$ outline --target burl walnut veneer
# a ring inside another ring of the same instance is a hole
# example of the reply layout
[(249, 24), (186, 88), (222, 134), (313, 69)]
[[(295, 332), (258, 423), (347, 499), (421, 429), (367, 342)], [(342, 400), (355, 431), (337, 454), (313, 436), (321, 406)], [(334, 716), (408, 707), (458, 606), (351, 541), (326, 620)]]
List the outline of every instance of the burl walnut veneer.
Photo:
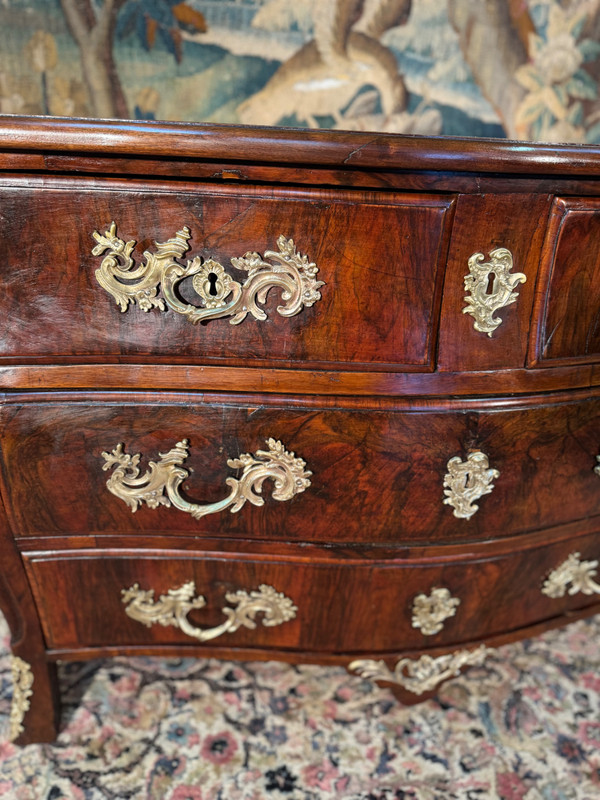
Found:
[(484, 663), (491, 647), (600, 611), (596, 574), (600, 549), (600, 154), (598, 148), (335, 132), (6, 117), (0, 123), (0, 232), (1, 238), (0, 353), (0, 606), (11, 628), (15, 687), (10, 735), (22, 743), (55, 739), (59, 714), (55, 662), (119, 654), (190, 655), (339, 664), (366, 678), (383, 681), (406, 703), (421, 700), (465, 666)]

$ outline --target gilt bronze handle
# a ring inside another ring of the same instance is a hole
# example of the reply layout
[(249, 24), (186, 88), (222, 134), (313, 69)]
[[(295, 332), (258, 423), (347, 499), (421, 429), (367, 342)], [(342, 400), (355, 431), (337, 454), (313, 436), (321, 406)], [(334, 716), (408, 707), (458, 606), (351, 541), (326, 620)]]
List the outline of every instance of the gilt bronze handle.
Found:
[[(136, 244), (135, 239), (127, 242), (117, 237), (116, 223), (112, 222), (111, 226), (103, 235), (94, 230), (93, 236), (97, 243), (91, 253), (96, 256), (105, 254), (100, 266), (95, 273), (97, 281), (115, 300), (122, 312), (127, 311), (129, 304), (138, 305), (141, 310), (148, 311), (154, 308), (164, 311), (169, 309), (183, 316), (194, 324), (214, 319), (230, 317), (230, 324), (240, 324), (249, 313), (258, 320), (265, 320), (268, 316), (256, 303), (264, 303), (270, 290), (279, 287), (284, 304), (276, 309), (281, 316), (292, 317), (322, 298), (319, 289), (325, 283), (315, 279), (319, 268), (304, 255), (297, 253), (294, 241), (283, 236), (278, 237), (278, 251), (266, 251), (263, 258), (257, 252), (247, 252), (243, 257), (230, 259), (233, 267), (248, 274), (243, 284), (233, 279), (217, 261), (196, 256), (185, 265), (178, 261), (189, 249), (190, 230), (186, 225), (170, 239), (162, 243), (156, 242), (156, 252), (144, 251), (145, 262), (137, 267), (131, 256)], [(179, 286), (186, 278), (191, 278), (191, 285), (200, 300), (198, 306), (183, 301), (178, 292)]]
[(114, 470), (106, 483), (108, 490), (127, 504), (133, 512), (144, 502), (151, 508), (172, 506), (190, 514), (196, 519), (231, 508), (232, 513), (239, 511), (247, 501), (257, 506), (263, 506), (264, 500), (260, 495), (264, 481), (269, 478), (274, 484), (272, 495), (274, 500), (285, 501), (302, 492), (310, 485), (309, 477), (312, 473), (306, 470), (304, 460), (287, 451), (281, 442), (273, 439), (267, 439), (268, 451), (259, 450), (253, 455), (247, 453), (227, 461), (228, 467), (244, 469), (239, 479), (230, 477), (225, 480), (231, 491), (229, 496), (215, 503), (203, 505), (189, 502), (180, 495), (179, 488), (190, 473), (181, 466), (189, 453), (189, 442), (185, 438), (167, 453), (161, 454), (159, 462), (149, 461), (149, 470), (140, 476), (139, 462), (141, 457), (139, 453), (132, 456), (123, 451), (123, 444), (118, 444), (110, 453), (103, 452), (103, 470)]
[(154, 590), (142, 590), (137, 583), (121, 592), (126, 614), (131, 618), (149, 627), (155, 624), (179, 628), (187, 635), (203, 642), (214, 639), (226, 633), (232, 633), (243, 627), (250, 629), (256, 629), (255, 616), (262, 613), (262, 625), (269, 627), (277, 626), (296, 617), (297, 608), (290, 599), (270, 586), (262, 584), (257, 591), (247, 592), (243, 590), (226, 593), (226, 600), (235, 607), (226, 607), (222, 609), (227, 618), (221, 625), (207, 629), (196, 627), (186, 618), (191, 610), (205, 608), (207, 600), (201, 595), (194, 597), (196, 590), (194, 581), (190, 581), (177, 588), (170, 589), (155, 602), (154, 597)]
[(558, 598), (563, 597), (567, 594), (574, 595), (580, 592), (586, 595), (600, 594), (600, 586), (594, 579), (597, 574), (598, 560), (582, 561), (580, 552), (573, 552), (560, 565), (550, 572), (541, 589), (542, 593), (551, 598)]

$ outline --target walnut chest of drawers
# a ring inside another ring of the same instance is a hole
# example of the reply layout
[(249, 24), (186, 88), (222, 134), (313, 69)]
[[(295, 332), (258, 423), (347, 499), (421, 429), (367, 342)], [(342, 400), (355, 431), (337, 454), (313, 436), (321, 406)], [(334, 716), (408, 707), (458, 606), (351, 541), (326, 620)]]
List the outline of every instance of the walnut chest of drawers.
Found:
[(600, 610), (597, 572), (600, 539), (600, 150), (584, 147), (304, 131), (5, 117), (0, 123), (0, 230), (2, 243), (0, 309), (0, 606), (11, 628), (15, 690), (10, 734), (21, 742), (53, 740), (59, 715), (55, 662), (121, 654), (189, 655), (342, 664), (359, 676), (388, 683), (404, 703), (423, 699), (464, 666), (483, 663), (490, 648)]

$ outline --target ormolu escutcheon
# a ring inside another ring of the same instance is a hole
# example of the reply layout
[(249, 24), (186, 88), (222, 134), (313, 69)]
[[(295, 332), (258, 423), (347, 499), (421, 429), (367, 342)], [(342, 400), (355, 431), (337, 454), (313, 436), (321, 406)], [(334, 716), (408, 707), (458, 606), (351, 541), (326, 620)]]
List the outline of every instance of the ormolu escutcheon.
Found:
[(485, 333), (490, 337), (502, 322), (501, 318), (493, 316), (497, 311), (515, 302), (519, 296), (515, 289), (518, 284), (526, 282), (526, 275), (522, 273), (511, 273), (513, 258), (511, 252), (505, 248), (498, 248), (490, 252), (490, 259), (486, 263), (483, 253), (475, 253), (468, 260), (469, 272), (464, 279), (464, 288), (468, 294), (464, 299), (467, 304), (462, 311), (474, 317), (474, 329)]

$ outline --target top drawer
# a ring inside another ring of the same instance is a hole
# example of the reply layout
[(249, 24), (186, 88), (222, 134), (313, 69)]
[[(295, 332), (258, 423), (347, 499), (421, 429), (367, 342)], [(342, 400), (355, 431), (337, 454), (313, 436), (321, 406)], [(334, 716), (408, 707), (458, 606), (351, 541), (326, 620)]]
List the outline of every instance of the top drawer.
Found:
[[(33, 179), (0, 182), (0, 215), (3, 250), (0, 307), (0, 358), (29, 361), (55, 356), (65, 360), (111, 356), (167, 362), (245, 364), (250, 357), (256, 365), (298, 361), (346, 368), (432, 370), (442, 283), (454, 198), (358, 192), (300, 191), (164, 183)], [(319, 272), (300, 291), (294, 305), (297, 280), (275, 255), (280, 237), (293, 241), (298, 253), (317, 265)], [(215, 315), (241, 291), (231, 284), (228, 296), (223, 268), (239, 285), (247, 284), (235, 315), (208, 321), (189, 309), (216, 306)], [(107, 289), (118, 295), (119, 282), (132, 299), (122, 312)], [(93, 256), (93, 231), (113, 233), (113, 245), (102, 242)], [(257, 274), (249, 260), (230, 263), (250, 252), (265, 258)], [(120, 278), (114, 277), (115, 267), (131, 258), (134, 265)], [(293, 316), (280, 315), (278, 308), (289, 304), (299, 311)], [(259, 320), (250, 313), (254, 300), (267, 317)], [(163, 311), (153, 301), (170, 296)], [(194, 274), (179, 280), (190, 261)], [(133, 298), (131, 286), (140, 287), (139, 298)], [(106, 256), (100, 281), (95, 276)], [(182, 265), (161, 270), (174, 261)]]
[(441, 316), (438, 359), (437, 364), (440, 371), (450, 372), (524, 368), (526, 363), (529, 333), (537, 271), (552, 198), (546, 194), (483, 194), (479, 195), (460, 195), (457, 202), (447, 266)]
[(540, 266), (539, 289), (535, 305), (532, 343), (530, 355), (531, 364), (547, 366), (574, 363), (600, 362), (600, 200), (588, 198), (556, 198), (553, 205), (550, 223), (546, 237)]

